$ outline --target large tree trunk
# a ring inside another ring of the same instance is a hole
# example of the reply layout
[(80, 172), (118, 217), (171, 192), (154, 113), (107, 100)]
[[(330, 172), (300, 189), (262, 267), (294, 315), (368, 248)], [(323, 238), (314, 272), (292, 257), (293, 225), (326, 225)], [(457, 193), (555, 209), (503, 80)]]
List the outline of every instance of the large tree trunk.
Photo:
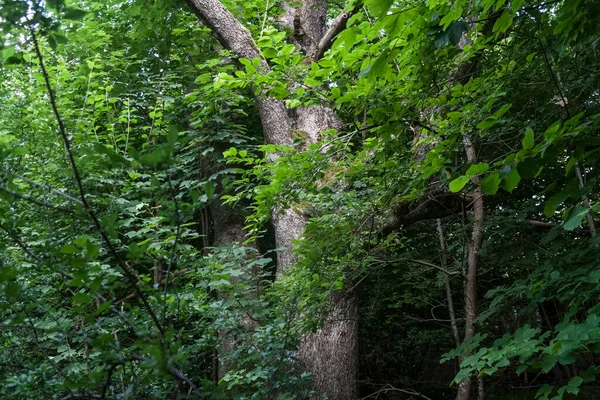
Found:
[[(300, 347), (299, 356), (302, 364), (313, 374), (315, 390), (318, 398), (327, 395), (330, 400), (352, 400), (358, 397), (355, 379), (357, 370), (357, 309), (355, 296), (336, 294), (328, 297), (329, 313), (324, 325), (320, 330), (304, 338)], [(340, 120), (334, 111), (327, 106), (300, 107), (289, 111), (281, 101), (258, 94), (256, 98), (266, 142), (278, 145), (289, 145), (293, 142), (292, 131), (302, 131), (307, 134), (309, 143), (317, 141), (321, 131), (332, 128), (341, 129)], [(259, 68), (264, 72), (268, 72), (268, 64), (260, 52), (249, 31), (217, 0), (186, 0), (193, 10), (212, 30), (221, 44), (234, 52), (236, 56), (251, 59), (257, 58), (261, 60)], [(348, 15), (343, 13), (327, 31), (325, 26), (326, 4), (325, 0), (303, 0), (294, 8), (287, 6), (289, 16), (296, 34), (293, 39), (299, 51), (309, 58), (323, 54), (337, 31), (341, 30)], [(286, 248), (278, 254), (278, 277), (285, 273), (287, 268), (295, 263), (296, 259), (292, 251), (292, 241), (302, 235), (307, 220), (290, 209), (273, 211), (273, 222), (277, 248)]]

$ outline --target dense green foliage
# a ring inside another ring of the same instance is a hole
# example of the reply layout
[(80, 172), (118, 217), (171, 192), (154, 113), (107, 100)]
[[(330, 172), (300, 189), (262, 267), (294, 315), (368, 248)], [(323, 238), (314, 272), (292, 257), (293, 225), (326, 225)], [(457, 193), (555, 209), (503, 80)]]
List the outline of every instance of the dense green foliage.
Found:
[[(360, 300), (360, 395), (385, 398), (453, 398), (459, 381), (480, 376), (488, 398), (598, 398), (596, 379), (600, 358), (600, 243), (593, 224), (599, 213), (598, 166), (600, 159), (600, 3), (594, 0), (532, 1), (400, 1), (329, 2), (331, 19), (345, 8), (355, 11), (322, 59), (311, 61), (297, 52), (277, 22), (284, 8), (279, 1), (223, 1), (251, 32), (271, 68), (266, 74), (257, 60), (237, 59), (219, 44), (183, 1), (97, 0), (46, 1), (0, 0), (1, 57), (0, 108), (0, 399), (310, 398), (311, 376), (295, 358), (300, 338), (318, 328), (326, 316), (325, 299), (333, 293), (354, 292)], [(255, 95), (276, 97), (291, 109), (319, 104), (331, 106), (345, 123), (343, 129), (322, 131), (320, 143), (309, 143), (299, 130), (292, 146), (265, 145)], [(276, 251), (270, 225), (273, 210), (292, 209), (310, 221), (294, 248), (299, 260), (286, 275), (275, 280)], [(465, 281), (477, 186), (481, 188), (485, 211), (477, 277), (478, 312), (474, 336), (464, 338)], [(224, 202), (245, 219), (246, 240), (218, 244), (219, 225), (208, 210)], [(452, 292), (460, 343), (455, 343), (446, 293)], [(465, 138), (475, 144), (476, 160), (466, 157)]]

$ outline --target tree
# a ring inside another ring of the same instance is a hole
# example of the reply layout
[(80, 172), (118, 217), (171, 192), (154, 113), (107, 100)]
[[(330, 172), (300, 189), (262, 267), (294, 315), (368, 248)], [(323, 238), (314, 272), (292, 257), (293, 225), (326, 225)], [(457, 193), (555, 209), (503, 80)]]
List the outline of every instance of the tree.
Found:
[(0, 397), (9, 399), (142, 398), (461, 398), (596, 398), (600, 330), (596, 228), (599, 112), (597, 2), (400, 1), (326, 2), (123, 0), (23, 1), (0, 1), (0, 28), (4, 34), (0, 88)]
[[(333, 399), (357, 398), (355, 378), (357, 365), (357, 322), (355, 300), (352, 296), (342, 298), (330, 296), (330, 316), (325, 326), (316, 333), (304, 339), (300, 349), (300, 359), (315, 376), (315, 389), (318, 394), (327, 394)], [(258, 91), (255, 97), (260, 114), (266, 142), (276, 145), (290, 145), (293, 141), (293, 131), (305, 132), (307, 145), (318, 142), (320, 133), (330, 129), (341, 129), (341, 122), (333, 110), (327, 105), (316, 105), (288, 110), (283, 102)], [(198, 1), (192, 0), (187, 3), (216, 35), (221, 44), (236, 56), (253, 62), (257, 59), (259, 71), (266, 74), (269, 70), (268, 64), (248, 30), (218, 1)], [(310, 61), (324, 52), (334, 38), (334, 34), (326, 30), (327, 5), (325, 1), (304, 1), (295, 7), (289, 6), (281, 20), (289, 21), (287, 28), (293, 30), (292, 41), (303, 58)], [(292, 250), (292, 241), (300, 237), (307, 220), (292, 209), (275, 209), (272, 216), (277, 247), (286, 249), (278, 254), (278, 275), (284, 274), (286, 268), (296, 262)], [(333, 32), (340, 31), (349, 14), (343, 12), (329, 29)]]

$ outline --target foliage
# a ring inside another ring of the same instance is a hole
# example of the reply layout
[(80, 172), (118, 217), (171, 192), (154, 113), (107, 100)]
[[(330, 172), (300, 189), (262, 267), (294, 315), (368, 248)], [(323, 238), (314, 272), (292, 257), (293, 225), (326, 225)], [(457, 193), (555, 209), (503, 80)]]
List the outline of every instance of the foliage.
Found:
[[(8, 399), (73, 398), (311, 398), (310, 375), (297, 360), (300, 337), (319, 328), (327, 317), (326, 298), (339, 292), (360, 297), (360, 380), (365, 397), (390, 385), (413, 394), (453, 398), (455, 383), (474, 376), (485, 377), (491, 397), (520, 392), (541, 399), (595, 396), (600, 338), (598, 242), (594, 222), (598, 217), (599, 108), (598, 7), (597, 1), (365, 1), (358, 4), (331, 3), (327, 15), (333, 19), (342, 8), (355, 10), (322, 59), (312, 60), (295, 50), (290, 31), (277, 25), (285, 10), (280, 1), (222, 2), (249, 28), (270, 68), (262, 71), (260, 60), (237, 59), (212, 38), (210, 30), (177, 1), (0, 1), (0, 28), (3, 33), (0, 93), (0, 397)], [(264, 144), (256, 96), (269, 96), (282, 100), (290, 112), (315, 106), (331, 106), (343, 120), (343, 129), (323, 131), (317, 144), (296, 130), (292, 146)], [(453, 297), (458, 328), (464, 328), (464, 282), (471, 225), (472, 192), (480, 184), (485, 203), (484, 238), (479, 257), (477, 335), (455, 344), (450, 323), (447, 289)], [(309, 222), (293, 246), (298, 261), (283, 278), (273, 279), (277, 249), (269, 233), (273, 212), (292, 211)], [(216, 243), (222, 228), (212, 210), (223, 202), (245, 221), (245, 237), (232, 243)], [(431, 202), (445, 206), (444, 215), (415, 216)], [(465, 134), (475, 144), (477, 163), (466, 160)], [(441, 250), (436, 217), (445, 231)]]

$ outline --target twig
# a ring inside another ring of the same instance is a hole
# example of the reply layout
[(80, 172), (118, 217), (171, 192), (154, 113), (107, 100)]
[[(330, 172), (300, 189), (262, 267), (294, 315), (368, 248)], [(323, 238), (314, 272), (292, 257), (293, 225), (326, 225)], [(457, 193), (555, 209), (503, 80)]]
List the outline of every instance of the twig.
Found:
[(5, 188), (0, 188), (0, 190), (14, 197), (36, 205), (47, 208), (71, 214), (76, 214), (72, 210), (57, 206), (51, 204), (46, 202), (42, 202), (37, 200), (20, 194), (12, 191)]
[(179, 210), (179, 206), (177, 198), (177, 194), (174, 192), (170, 175), (169, 174), (168, 181), (169, 189), (172, 193), (175, 210), (176, 228), (176, 234), (173, 245), (171, 251), (171, 255), (169, 264), (165, 275), (164, 290), (163, 324), (165, 324), (167, 308), (167, 297), (166, 299), (168, 284), (169, 274), (175, 263), (176, 258), (177, 254), (177, 245), (180, 238), (181, 230), (181, 226)]
[(365, 397), (360, 398), (359, 400), (364, 400), (369, 399), (374, 397), (377, 398), (380, 394), (384, 394), (388, 392), (399, 392), (416, 396), (420, 397), (427, 400), (432, 400), (432, 399), (414, 390), (410, 389), (402, 389), (396, 388), (389, 384), (381, 389)]
[(461, 273), (458, 271), (449, 271), (439, 266), (425, 261), (414, 259), (402, 258), (398, 258), (400, 259), (388, 260), (380, 260), (387, 264), (391, 264), (399, 262), (410, 262), (427, 266), (437, 269), (444, 273), (448, 275), (457, 275)]
[(0, 222), (0, 229), (2, 229), (28, 256), (32, 258), (37, 262), (41, 264), (44, 264), (42, 259), (38, 257), (35, 253), (32, 252), (26, 244), (22, 241), (21, 241), (19, 237), (15, 235), (6, 227), (2, 224)]
[(78, 204), (83, 205), (81, 201), (65, 193), (57, 190), (49, 186), (29, 179), (21, 175), (14, 172), (4, 170), (0, 170), (1, 173), (11, 175), (17, 178), (25, 181), (31, 184), (42, 188), (50, 191), (53, 193), (63, 197)]

